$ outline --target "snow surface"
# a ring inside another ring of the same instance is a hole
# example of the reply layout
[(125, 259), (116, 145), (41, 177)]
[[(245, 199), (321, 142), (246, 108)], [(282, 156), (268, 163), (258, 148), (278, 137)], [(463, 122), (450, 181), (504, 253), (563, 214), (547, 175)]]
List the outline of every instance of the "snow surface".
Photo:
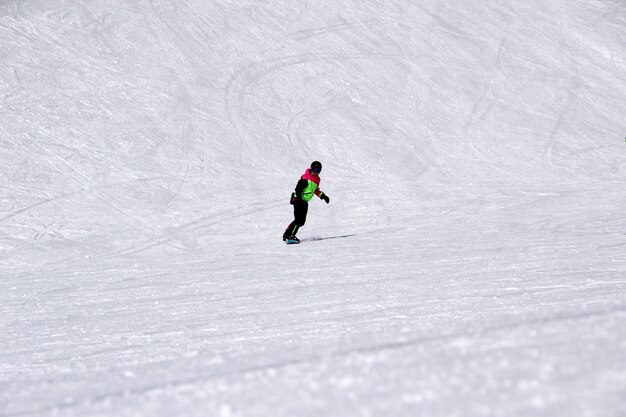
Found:
[[(0, 416), (19, 416), (396, 416), (626, 416), (626, 3), (622, 0), (484, 0), (480, 1), (404, 0), (215, 0), (3, 0), (0, 11)], [(292, 217), (289, 195), (300, 175), (314, 158), (323, 161), (322, 188), (331, 198), (330, 206), (313, 200), (300, 246), (285, 246), (279, 238)]]

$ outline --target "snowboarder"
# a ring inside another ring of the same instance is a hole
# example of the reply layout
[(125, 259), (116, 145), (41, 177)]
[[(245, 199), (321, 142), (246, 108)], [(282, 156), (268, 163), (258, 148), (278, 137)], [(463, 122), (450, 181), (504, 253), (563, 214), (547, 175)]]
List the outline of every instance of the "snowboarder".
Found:
[(297, 184), (294, 192), (291, 197), (291, 203), (294, 207), (294, 221), (288, 226), (283, 235), (283, 241), (290, 243), (300, 243), (296, 235), (300, 227), (304, 225), (306, 220), (308, 209), (308, 202), (316, 195), (328, 204), (330, 200), (329, 197), (319, 189), (320, 179), (319, 175), (322, 169), (322, 164), (318, 161), (314, 161), (301, 177)]

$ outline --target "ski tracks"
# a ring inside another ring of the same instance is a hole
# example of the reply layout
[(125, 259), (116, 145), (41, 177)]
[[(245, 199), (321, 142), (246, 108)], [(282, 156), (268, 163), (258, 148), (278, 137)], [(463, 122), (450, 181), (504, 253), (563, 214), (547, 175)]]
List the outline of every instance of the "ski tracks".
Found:
[[(269, 59), (249, 64), (235, 72), (228, 82), (224, 90), (226, 113), (238, 139), (237, 150), (237, 158), (245, 161), (250, 159), (253, 154), (256, 160), (260, 154), (267, 160), (273, 160), (285, 151), (295, 152), (305, 160), (309, 159), (311, 154), (310, 145), (297, 134), (301, 128), (300, 122), (306, 117), (315, 118), (318, 114), (328, 113), (328, 97), (321, 97), (319, 104), (302, 103), (303, 109), (286, 116), (282, 134), (291, 147), (281, 150), (277, 150), (271, 146), (264, 144), (263, 135), (272, 135), (274, 132), (264, 132), (251, 124), (253, 118), (246, 104), (256, 98), (250, 92), (265, 79), (295, 67), (322, 64), (337, 66), (348, 64), (360, 61), (380, 61), (407, 62), (410, 58), (401, 54), (386, 54), (374, 53), (370, 54), (344, 53), (331, 54), (327, 53), (305, 53), (298, 55), (293, 55)], [(288, 97), (280, 97), (284, 102)]]
[(169, 245), (179, 250), (183, 249), (189, 245), (185, 244), (181, 248), (176, 242), (188, 242), (191, 235), (200, 231), (204, 231), (203, 235), (212, 227), (228, 221), (250, 216), (265, 211), (271, 210), (284, 205), (282, 200), (279, 202), (268, 202), (250, 206), (246, 208), (232, 209), (226, 209), (206, 217), (202, 217), (187, 223), (169, 228), (166, 232), (162, 233), (157, 236), (144, 240), (139, 243), (134, 243), (116, 251), (97, 254), (91, 258), (94, 260), (104, 260), (134, 255), (164, 245)]
[(216, 369), (211, 372), (196, 373), (189, 377), (167, 379), (136, 387), (115, 390), (77, 399), (70, 399), (64, 402), (33, 409), (25, 409), (7, 414), (6, 417), (20, 417), (46, 414), (57, 411), (85, 406), (92, 410), (99, 405), (106, 405), (115, 399), (131, 396), (142, 397), (167, 391), (183, 390), (187, 387), (197, 387), (205, 383), (234, 376), (239, 380), (246, 376), (269, 372), (273, 373), (288, 368), (322, 364), (337, 360), (353, 361), (359, 357), (365, 358), (391, 352), (412, 349), (419, 345), (437, 344), (445, 347), (465, 346), (470, 339), (476, 338), (484, 343), (487, 335), (527, 329), (535, 334), (544, 327), (558, 323), (597, 319), (613, 315), (622, 315), (626, 313), (626, 306), (617, 306), (610, 309), (570, 314), (557, 315), (550, 318), (540, 318), (476, 329), (471, 327), (466, 330), (435, 335), (425, 335), (421, 337), (352, 347), (333, 351), (307, 353), (283, 358), (279, 361), (273, 360), (263, 362), (255, 361), (247, 361), (236, 367), (223, 366), (218, 363), (212, 367)]

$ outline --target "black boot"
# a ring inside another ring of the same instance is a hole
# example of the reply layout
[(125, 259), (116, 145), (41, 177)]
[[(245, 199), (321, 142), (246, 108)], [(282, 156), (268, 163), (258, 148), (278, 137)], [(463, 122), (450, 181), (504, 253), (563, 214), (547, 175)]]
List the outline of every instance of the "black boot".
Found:
[(293, 222), (288, 227), (285, 231), (283, 235), (283, 241), (294, 238), (297, 240), (295, 236), (298, 230), (299, 230), (299, 226)]

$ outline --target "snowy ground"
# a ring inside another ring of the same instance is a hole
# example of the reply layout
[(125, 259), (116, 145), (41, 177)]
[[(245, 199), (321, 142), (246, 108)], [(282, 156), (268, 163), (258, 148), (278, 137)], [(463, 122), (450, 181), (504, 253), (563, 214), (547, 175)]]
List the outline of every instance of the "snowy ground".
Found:
[[(0, 416), (305, 416), (547, 416), (624, 417), (626, 410), (626, 6), (623, 0), (484, 1), (396, 0), (149, 1), (7, 0), (0, 2)], [(332, 203), (312, 202), (300, 246), (285, 246), (279, 238), (292, 217), (288, 197), (300, 174), (314, 158), (323, 161), (322, 184)]]

